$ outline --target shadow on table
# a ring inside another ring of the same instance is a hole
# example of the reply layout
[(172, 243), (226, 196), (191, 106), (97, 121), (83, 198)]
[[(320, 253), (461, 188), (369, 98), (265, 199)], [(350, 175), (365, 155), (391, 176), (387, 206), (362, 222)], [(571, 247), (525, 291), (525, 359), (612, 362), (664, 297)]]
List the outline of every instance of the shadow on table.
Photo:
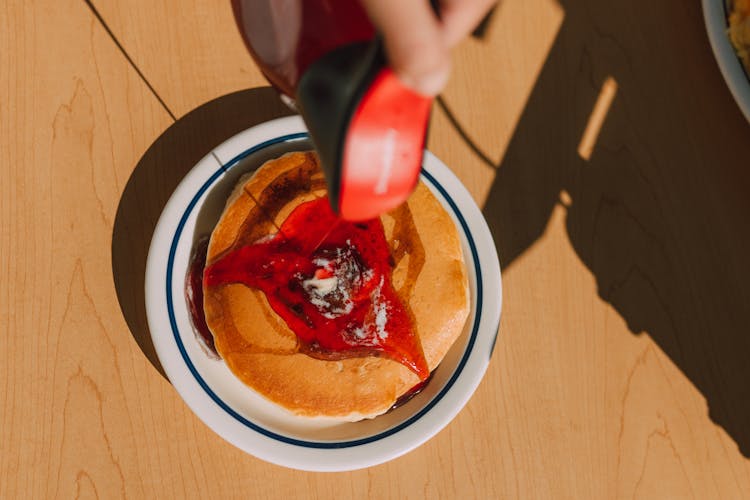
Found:
[[(595, 276), (599, 295), (617, 310), (634, 334), (646, 332), (706, 397), (711, 418), (733, 438), (743, 455), (750, 456), (750, 177), (750, 129), (722, 81), (707, 40), (699, 2), (634, 0), (559, 0), (566, 16), (499, 167), (484, 209), (505, 269), (543, 234), (555, 204), (565, 205), (568, 236), (577, 254)], [(591, 155), (578, 152), (596, 102), (605, 103), (617, 87)]]
[(233, 93), (211, 101), (190, 112), (170, 126), (147, 150), (136, 166), (125, 188), (118, 207), (112, 237), (112, 272), (120, 306), (132, 334), (143, 352), (156, 369), (164, 376), (164, 372), (156, 355), (147, 324), (145, 309), (144, 285), (147, 254), (156, 223), (169, 197), (185, 175), (198, 161), (226, 139), (249, 127), (271, 119), (291, 114), (290, 110), (281, 103), (276, 92), (268, 86)]

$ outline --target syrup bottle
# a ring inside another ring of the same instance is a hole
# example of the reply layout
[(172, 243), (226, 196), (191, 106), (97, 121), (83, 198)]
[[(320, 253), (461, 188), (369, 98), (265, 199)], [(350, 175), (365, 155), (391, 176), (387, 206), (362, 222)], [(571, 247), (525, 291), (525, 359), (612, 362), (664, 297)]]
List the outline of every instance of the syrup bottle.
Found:
[(403, 85), (388, 66), (381, 41), (359, 2), (351, 0), (231, 0), (238, 26), (249, 51), (268, 80), (287, 100), (295, 102), (307, 126), (323, 167), (332, 209), (345, 220), (369, 220), (395, 208), (406, 200), (416, 185), (421, 167), (432, 98), (421, 95)]

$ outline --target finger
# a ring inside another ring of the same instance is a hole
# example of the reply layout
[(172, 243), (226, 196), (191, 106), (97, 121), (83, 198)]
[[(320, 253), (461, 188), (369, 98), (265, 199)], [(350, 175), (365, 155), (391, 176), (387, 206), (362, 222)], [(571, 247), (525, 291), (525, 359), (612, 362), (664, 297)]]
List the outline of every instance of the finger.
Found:
[(443, 37), (441, 24), (426, 0), (362, 0), (363, 5), (374, 24), (383, 35), (386, 54), (391, 67), (403, 83), (421, 94), (432, 96), (438, 94), (446, 84), (450, 70), (450, 56)]
[(440, 0), (440, 12), (443, 28), (443, 35), (445, 43), (449, 48), (454, 46), (471, 33), (496, 2), (496, 0)]

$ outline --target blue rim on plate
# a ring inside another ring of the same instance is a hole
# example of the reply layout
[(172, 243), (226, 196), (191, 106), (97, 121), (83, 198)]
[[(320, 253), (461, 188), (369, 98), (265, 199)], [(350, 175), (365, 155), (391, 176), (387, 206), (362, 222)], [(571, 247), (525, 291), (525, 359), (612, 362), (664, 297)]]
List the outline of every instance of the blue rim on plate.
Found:
[[(730, 28), (729, 19), (730, 12), (729, 11), (729, 6), (730, 0), (726, 0), (722, 2), (724, 13), (725, 24), (727, 32), (728, 32)], [(744, 73), (750, 83), (750, 71), (745, 67), (744, 63), (741, 59), (738, 54), (735, 54), (737, 60), (740, 64)]]
[[(172, 287), (174, 261), (178, 243), (187, 220), (203, 194), (223, 175), (247, 156), (279, 143), (310, 138), (306, 132), (283, 135), (261, 143), (247, 149), (218, 168), (203, 184), (195, 194), (181, 216), (170, 245), (166, 274), (166, 299), (170, 324), (175, 341), (183, 359), (195, 379), (210, 398), (224, 411), (237, 421), (256, 432), (268, 437), (284, 443), (308, 448), (329, 449), (350, 448), (378, 441), (399, 432), (420, 419), (444, 397), (460, 375), (470, 356), (478, 333), (482, 312), (483, 289), (482, 280), (482, 271), (476, 246), (467, 222), (454, 201), (442, 185), (426, 170), (422, 169), (421, 176), (429, 182), (441, 195), (448, 204), (459, 222), (468, 242), (476, 272), (477, 307), (468, 344), (457, 367), (441, 391), (420, 411), (405, 421), (383, 432), (362, 439), (329, 442), (300, 440), (279, 434), (264, 428), (242, 416), (221, 399), (208, 385), (198, 372), (186, 351), (179, 332), (174, 311)], [(490, 356), (497, 337), (496, 328)]]
[(750, 120), (750, 73), (744, 66), (731, 42), (729, 35), (729, 18), (728, 0), (702, 0), (702, 4), (705, 26), (714, 57), (719, 67), (720, 72), (738, 106), (749, 122)]

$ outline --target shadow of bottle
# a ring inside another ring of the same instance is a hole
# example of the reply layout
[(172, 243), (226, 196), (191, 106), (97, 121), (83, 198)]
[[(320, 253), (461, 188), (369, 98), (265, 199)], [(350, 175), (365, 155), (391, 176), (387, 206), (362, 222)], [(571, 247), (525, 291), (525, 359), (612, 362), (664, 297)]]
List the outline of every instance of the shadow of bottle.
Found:
[[(566, 229), (576, 253), (595, 276), (600, 297), (615, 308), (635, 335), (646, 331), (707, 399), (710, 418), (732, 437), (745, 457), (750, 457), (750, 307), (750, 215), (750, 129), (721, 79), (706, 39), (699, 3), (632, 1), (559, 0), (566, 16), (503, 158), (483, 210), (494, 236), (505, 269), (543, 234), (554, 206), (566, 192)], [(604, 81), (612, 77), (619, 87), (590, 158), (583, 159), (576, 151)], [(466, 117), (452, 117), (454, 124), (471, 123)], [(472, 134), (463, 129), (464, 140)]]
[(292, 114), (281, 102), (276, 91), (269, 87), (261, 87), (232, 93), (203, 104), (176, 121), (149, 147), (135, 167), (125, 187), (118, 206), (112, 234), (112, 270), (116, 291), (123, 315), (135, 340), (144, 354), (158, 371), (166, 378), (152, 343), (146, 317), (144, 284), (147, 255), (153, 232), (161, 212), (175, 188), (191, 168), (202, 158), (222, 142), (238, 132), (268, 120)]

